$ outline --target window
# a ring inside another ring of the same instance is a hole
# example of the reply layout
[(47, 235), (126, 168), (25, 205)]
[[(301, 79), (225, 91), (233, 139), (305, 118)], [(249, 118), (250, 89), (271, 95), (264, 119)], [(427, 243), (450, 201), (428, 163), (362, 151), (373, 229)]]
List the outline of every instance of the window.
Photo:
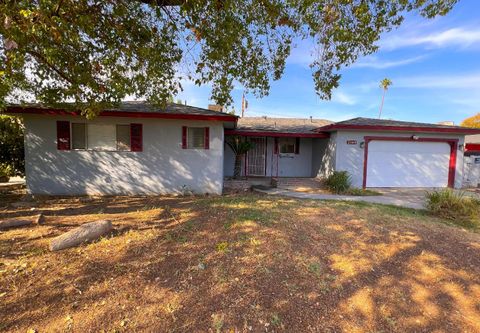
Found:
[(116, 150), (117, 145), (116, 140), (116, 126), (113, 124), (88, 124), (87, 129), (88, 145), (88, 149), (102, 151), (112, 151)]
[(294, 138), (281, 138), (279, 141), (280, 154), (295, 154), (296, 150), (295, 149), (296, 139)]
[(130, 151), (131, 149), (131, 134), (130, 125), (116, 125), (116, 140), (117, 144), (116, 144), (118, 152), (119, 151)]
[(72, 123), (71, 132), (72, 130), (72, 149), (86, 149), (87, 145), (86, 138), (86, 124), (82, 123)]
[[(143, 128), (142, 124), (99, 124), (71, 123), (67, 121), (57, 121), (57, 148), (60, 150), (68, 150), (72, 149), (77, 150), (116, 151), (143, 151)], [(199, 144), (196, 138), (194, 144)]]
[(203, 127), (188, 127), (187, 136), (187, 147), (190, 148), (197, 148), (204, 149), (205, 147), (205, 128)]

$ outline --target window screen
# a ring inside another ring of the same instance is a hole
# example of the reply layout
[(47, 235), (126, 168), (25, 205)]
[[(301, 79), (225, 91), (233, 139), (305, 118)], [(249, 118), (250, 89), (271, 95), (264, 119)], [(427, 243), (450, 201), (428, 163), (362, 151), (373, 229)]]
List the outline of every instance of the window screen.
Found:
[(72, 123), (72, 149), (86, 149), (86, 124), (82, 123)]
[(116, 125), (116, 142), (117, 150), (120, 151), (130, 151), (131, 149), (131, 136), (130, 125)]
[(188, 148), (204, 148), (205, 146), (205, 128), (201, 127), (200, 128), (194, 127), (189, 127), (188, 130), (188, 136), (187, 134), (188, 142)]
[(117, 147), (116, 136), (116, 125), (112, 124), (89, 124), (87, 128), (88, 138), (88, 148), (93, 150), (108, 151), (115, 151)]
[(295, 152), (295, 138), (284, 138), (280, 139), (280, 154), (294, 154)]

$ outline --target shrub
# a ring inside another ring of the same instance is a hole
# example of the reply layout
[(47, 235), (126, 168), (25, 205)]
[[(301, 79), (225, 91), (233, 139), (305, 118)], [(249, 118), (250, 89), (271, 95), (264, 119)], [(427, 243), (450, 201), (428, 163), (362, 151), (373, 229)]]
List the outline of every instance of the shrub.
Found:
[(13, 170), (11, 166), (7, 164), (3, 163), (0, 163), (0, 182), (8, 182), (9, 178), (13, 175)]
[(350, 189), (351, 185), (351, 177), (347, 171), (335, 171), (326, 179), (325, 183), (326, 187), (332, 192), (338, 194), (344, 193), (348, 191)]
[(10, 177), (15, 175), (24, 176), (24, 126), (21, 120), (17, 117), (12, 117), (4, 115), (0, 115), (0, 164), (8, 164), (10, 167)]
[(476, 227), (480, 226), (480, 199), (478, 199), (466, 196), (464, 192), (458, 192), (448, 189), (439, 191), (427, 192), (426, 197), (427, 200), (426, 205), (427, 210), (432, 214), (452, 221), (456, 224), (466, 227)]

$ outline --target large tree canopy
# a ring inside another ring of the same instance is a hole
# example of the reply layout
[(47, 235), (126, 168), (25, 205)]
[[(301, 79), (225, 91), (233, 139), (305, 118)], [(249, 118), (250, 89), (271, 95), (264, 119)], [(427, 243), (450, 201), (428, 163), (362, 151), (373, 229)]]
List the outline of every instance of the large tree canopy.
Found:
[(463, 126), (475, 128), (480, 128), (480, 113), (476, 113), (478, 114), (472, 116), (465, 119), (461, 122), (461, 126)]
[(182, 82), (191, 81), (199, 85), (212, 84), (212, 99), (225, 106), (232, 102), (231, 92), (236, 82), (260, 98), (269, 93), (270, 81), (281, 78), (293, 40), (312, 37), (319, 50), (313, 55), (311, 64), (315, 88), (320, 97), (328, 99), (340, 80), (339, 69), (354, 62), (360, 56), (377, 51), (375, 43), (382, 33), (400, 25), (406, 12), (417, 11), (427, 18), (446, 14), (458, 0), (182, 0), (150, 0), (136, 1), (114, 0), (17, 0), (0, 2), (0, 105), (9, 100), (33, 99), (51, 105), (64, 101), (75, 101), (87, 115), (94, 115), (100, 108), (117, 102), (126, 97), (144, 98), (153, 103), (162, 103), (180, 91)]

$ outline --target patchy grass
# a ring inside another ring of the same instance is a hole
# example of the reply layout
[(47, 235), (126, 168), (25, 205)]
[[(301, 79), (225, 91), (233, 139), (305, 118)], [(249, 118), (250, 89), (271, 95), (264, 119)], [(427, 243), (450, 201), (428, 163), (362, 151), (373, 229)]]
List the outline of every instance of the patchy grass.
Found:
[[(159, 331), (182, 332), (192, 331), (227, 332), (233, 331), (404, 332), (480, 332), (480, 234), (444, 224), (445, 220), (432, 217), (425, 212), (395, 207), (358, 203), (299, 200), (248, 194), (219, 197), (194, 197), (180, 198), (156, 197), (50, 198), (34, 203), (34, 208), (9, 206), (16, 198), (5, 196), (0, 198), (0, 218), (25, 217), (44, 212), (45, 224), (0, 232), (0, 331), (24, 332), (33, 329), (43, 332), (68, 331)], [(78, 225), (98, 219), (111, 219), (116, 231), (97, 242), (54, 253), (47, 251), (48, 244), (52, 238)]]

